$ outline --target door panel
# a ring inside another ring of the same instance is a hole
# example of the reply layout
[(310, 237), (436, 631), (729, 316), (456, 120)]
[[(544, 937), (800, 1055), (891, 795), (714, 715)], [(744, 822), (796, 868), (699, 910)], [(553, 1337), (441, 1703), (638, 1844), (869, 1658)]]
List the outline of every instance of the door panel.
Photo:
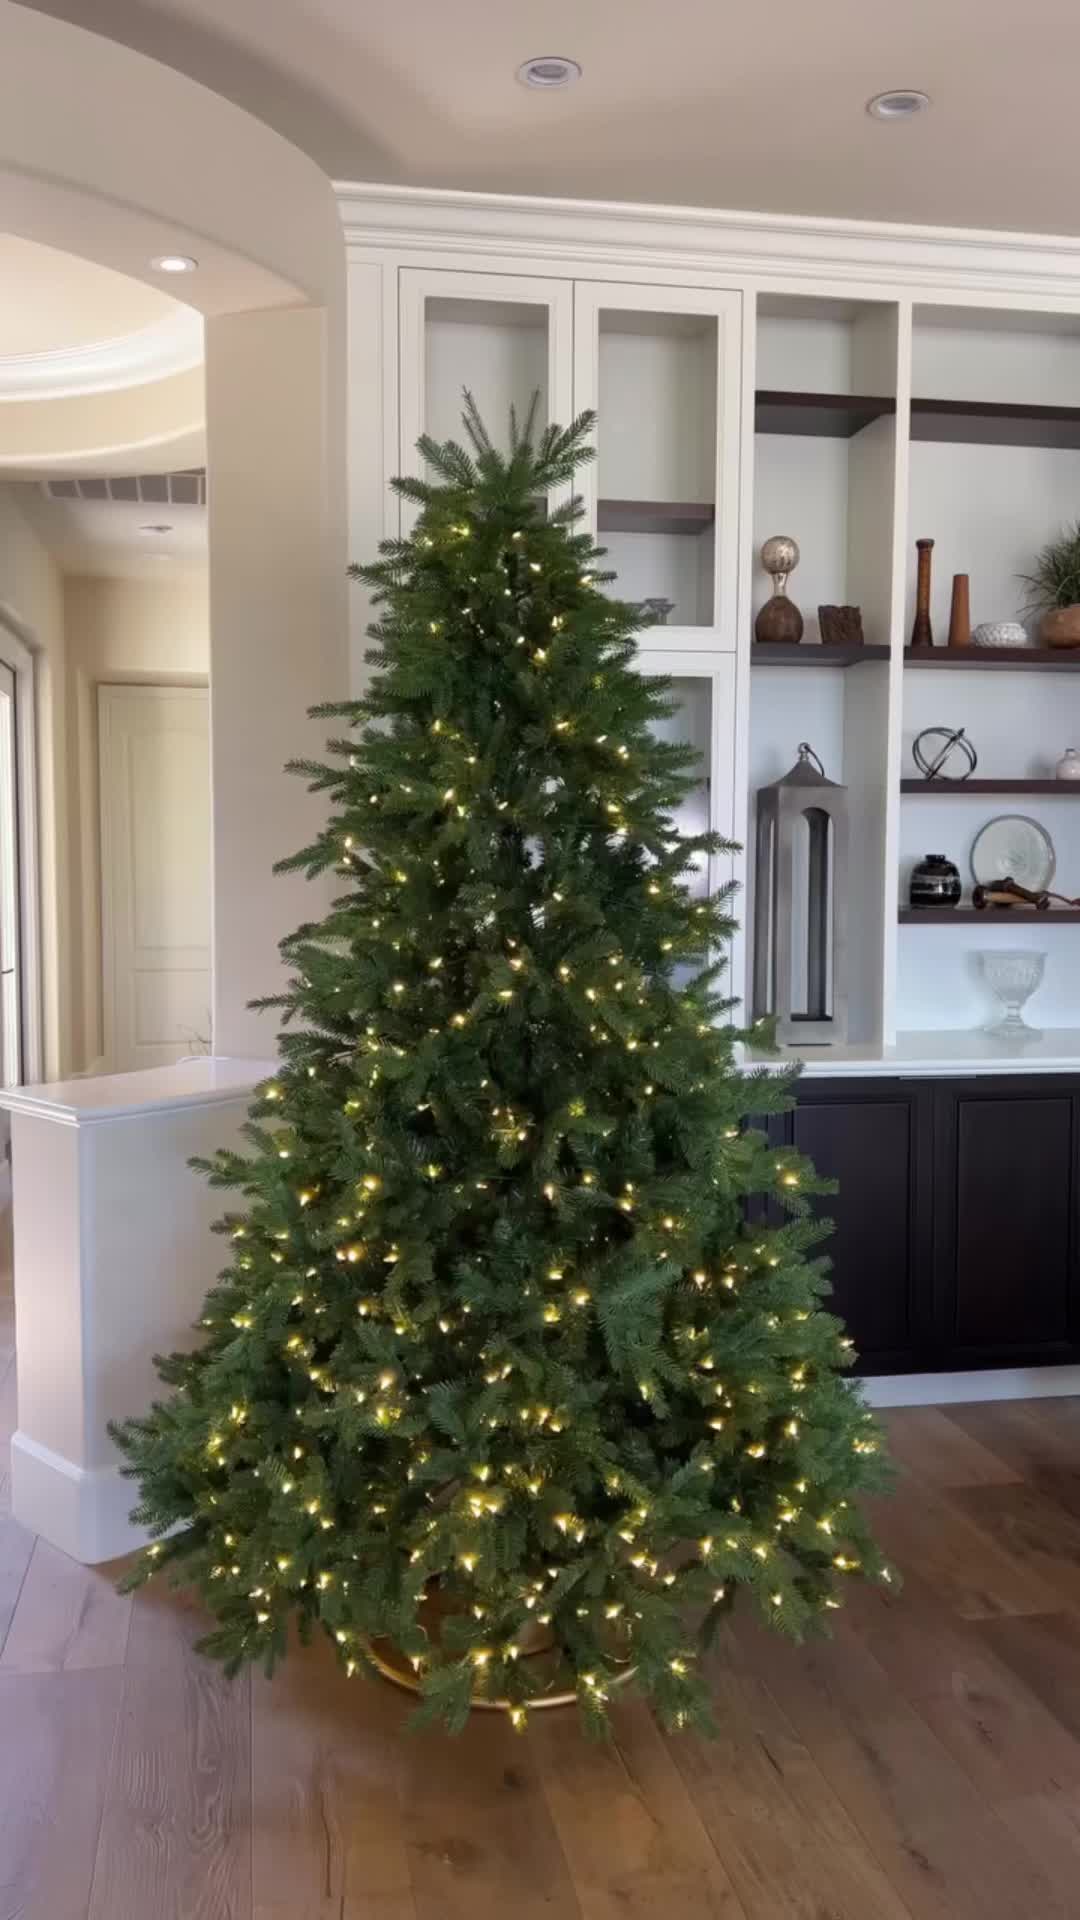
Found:
[(1074, 1243), (1075, 1099), (1049, 1084), (1030, 1096), (978, 1089), (939, 1089), (939, 1149), (936, 1188), (939, 1196), (939, 1226), (936, 1264), (940, 1335), (962, 1362), (965, 1352), (982, 1349), (1017, 1350), (1064, 1347), (1074, 1334), (1070, 1323)]
[(106, 1066), (114, 1072), (161, 1065), (210, 1048), (210, 797), (208, 695), (204, 688), (104, 687), (98, 689), (102, 836), (102, 921)]
[(814, 1212), (833, 1221), (834, 1232), (820, 1250), (830, 1258), (833, 1293), (827, 1304), (846, 1322), (860, 1358), (870, 1367), (898, 1364), (919, 1345), (924, 1317), (920, 1295), (927, 1268), (927, 1223), (925, 1158), (928, 1142), (928, 1106), (917, 1087), (895, 1085), (880, 1093), (841, 1099), (818, 1098), (805, 1089), (792, 1116), (791, 1143), (811, 1158), (819, 1175), (839, 1181), (839, 1192), (814, 1201)]

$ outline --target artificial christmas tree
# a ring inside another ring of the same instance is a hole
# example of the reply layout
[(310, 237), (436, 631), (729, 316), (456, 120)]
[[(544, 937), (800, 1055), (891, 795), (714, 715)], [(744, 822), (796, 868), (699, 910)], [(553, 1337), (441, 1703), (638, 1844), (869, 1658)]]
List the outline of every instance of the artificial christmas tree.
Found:
[[(571, 1685), (591, 1726), (603, 1726), (611, 1686), (631, 1668), (667, 1724), (704, 1723), (708, 1708), (690, 1618), (709, 1627), (742, 1587), (770, 1624), (798, 1635), (831, 1606), (852, 1573), (889, 1577), (861, 1521), (855, 1497), (882, 1477), (875, 1422), (837, 1371), (851, 1358), (839, 1323), (821, 1310), (822, 1264), (809, 1261), (811, 1169), (744, 1124), (790, 1101), (784, 1076), (738, 1072), (719, 981), (731, 901), (693, 897), (686, 876), (717, 840), (677, 838), (670, 816), (693, 782), (695, 755), (650, 731), (673, 708), (663, 686), (633, 672), (635, 611), (604, 593), (600, 550), (542, 501), (586, 459), (590, 422), (513, 433), (509, 455), (496, 452), (469, 405), (470, 446), (420, 444), (434, 481), (397, 483), (420, 513), (415, 530), (360, 573), (381, 603), (369, 696), (331, 709), (352, 731), (330, 744), (331, 764), (297, 767), (335, 806), (319, 841), (284, 864), (341, 873), (344, 891), (330, 915), (287, 939), (281, 1068), (252, 1109), (249, 1156), (222, 1151), (208, 1169), (213, 1183), (241, 1191), (245, 1206), (224, 1220), (231, 1260), (207, 1302), (195, 1351), (159, 1363), (172, 1396), (118, 1431), (156, 1538), (132, 1578), (166, 1568), (198, 1585), (219, 1622), (205, 1646), (232, 1665), (282, 1654), (292, 1618), (331, 1634), (349, 1675), (390, 1642), (415, 1668), (427, 1715), (459, 1727), (475, 1699), (500, 1700), (520, 1725), (537, 1695)], [(759, 1197), (788, 1203), (777, 1224), (747, 1224)]]

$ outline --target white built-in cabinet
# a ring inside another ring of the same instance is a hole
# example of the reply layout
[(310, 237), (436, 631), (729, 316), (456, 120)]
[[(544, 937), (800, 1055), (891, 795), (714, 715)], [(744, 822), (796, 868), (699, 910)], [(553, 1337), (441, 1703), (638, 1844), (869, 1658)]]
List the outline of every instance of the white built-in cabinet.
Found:
[[(1027, 919), (910, 924), (904, 917), (910, 868), (923, 852), (946, 852), (965, 874), (975, 831), (996, 812), (1030, 813), (1047, 827), (1057, 847), (1057, 886), (1080, 895), (1080, 790), (1038, 792), (1017, 783), (1047, 780), (1066, 745), (1080, 745), (1080, 657), (925, 666), (905, 656), (914, 610), (915, 538), (934, 538), (934, 637), (945, 646), (952, 573), (970, 574), (973, 622), (1017, 618), (1036, 549), (1080, 514), (1080, 246), (799, 222), (357, 189), (342, 193), (349, 248), (352, 525), (361, 551), (402, 522), (386, 486), (392, 472), (415, 468), (417, 436), (458, 434), (462, 389), (472, 391), (494, 435), (538, 393), (541, 421), (597, 410), (597, 458), (579, 480), (586, 522), (607, 550), (621, 598), (670, 600), (668, 621), (641, 632), (640, 670), (672, 677), (678, 716), (667, 725), (702, 749), (702, 780), (683, 810), (688, 832), (709, 826), (752, 846), (757, 789), (786, 772), (805, 739), (851, 795), (849, 1044), (842, 1059), (876, 1057), (898, 1037), (972, 1030), (991, 1013), (977, 954), (990, 946), (1035, 946), (1048, 954), (1038, 1024), (1080, 1033), (1080, 923)], [(771, 587), (758, 558), (764, 538), (791, 533), (803, 554), (789, 589), (805, 615), (805, 642), (789, 656), (754, 648), (752, 621)], [(926, 725), (964, 726), (977, 746), (983, 790), (912, 793), (912, 737)], [(716, 858), (694, 884), (715, 888), (733, 875), (745, 888), (731, 964), (736, 993), (750, 980), (753, 875), (743, 855)], [(861, 606), (865, 644), (857, 653), (821, 649), (817, 607), (828, 603)]]

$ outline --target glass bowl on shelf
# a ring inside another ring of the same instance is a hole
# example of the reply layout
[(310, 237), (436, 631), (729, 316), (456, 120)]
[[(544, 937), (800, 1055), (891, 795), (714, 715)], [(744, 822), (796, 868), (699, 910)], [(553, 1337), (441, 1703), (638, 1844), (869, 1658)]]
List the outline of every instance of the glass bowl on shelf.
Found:
[(983, 977), (1005, 1010), (1003, 1019), (986, 1025), (985, 1032), (1003, 1039), (1037, 1037), (1038, 1031), (1024, 1021), (1021, 1010), (1042, 982), (1046, 958), (1045, 952), (1026, 950), (986, 950), (980, 955)]

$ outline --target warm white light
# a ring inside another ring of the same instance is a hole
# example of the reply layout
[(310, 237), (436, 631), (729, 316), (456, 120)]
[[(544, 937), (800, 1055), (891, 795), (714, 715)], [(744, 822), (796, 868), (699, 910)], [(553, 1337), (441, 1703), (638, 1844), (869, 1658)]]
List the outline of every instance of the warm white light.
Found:
[(154, 270), (168, 274), (184, 274), (195, 271), (199, 262), (192, 256), (180, 254), (163, 254), (152, 258), (150, 264)]

